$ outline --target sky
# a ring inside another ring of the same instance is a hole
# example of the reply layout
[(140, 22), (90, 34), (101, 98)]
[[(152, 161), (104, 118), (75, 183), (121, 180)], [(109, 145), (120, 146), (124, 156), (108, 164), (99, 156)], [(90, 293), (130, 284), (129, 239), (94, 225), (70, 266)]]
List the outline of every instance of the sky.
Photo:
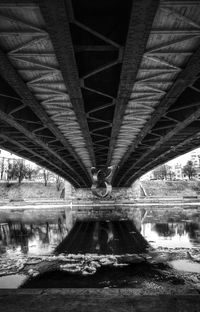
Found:
[(182, 165), (183, 166), (188, 162), (186, 161), (190, 160), (191, 156), (192, 153), (197, 152), (199, 155), (200, 153), (200, 148), (197, 148), (190, 152), (182, 155), (183, 156), (176, 157), (176, 158), (172, 160), (167, 163), (168, 165), (173, 167), (175, 165), (178, 163)]
[(2, 149), (0, 149), (1, 153), (0, 154), (1, 157), (12, 158), (20, 159), (19, 158), (17, 155), (13, 154), (12, 154), (9, 152)]
[[(5, 150), (1, 149), (0, 148), (1, 153), (0, 151), (0, 157), (11, 158), (19, 159), (20, 157), (14, 154), (14, 153), (12, 154), (9, 152)], [(28, 160), (26, 160), (26, 164), (29, 165), (33, 166), (34, 167), (35, 165), (36, 164)]]

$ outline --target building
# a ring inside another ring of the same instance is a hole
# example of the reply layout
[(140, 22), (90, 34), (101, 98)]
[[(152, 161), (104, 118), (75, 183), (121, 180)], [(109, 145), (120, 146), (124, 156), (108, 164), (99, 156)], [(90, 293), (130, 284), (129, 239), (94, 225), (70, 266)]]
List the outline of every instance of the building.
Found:
[(191, 160), (196, 171), (196, 178), (200, 179), (200, 154), (199, 150), (196, 150), (192, 152), (191, 156)]
[(193, 151), (191, 155), (191, 160), (196, 170), (197, 169), (200, 167), (200, 155), (198, 151)]
[(176, 163), (178, 164), (175, 164), (174, 169), (174, 173), (175, 175), (174, 176), (175, 180), (182, 180), (184, 178), (182, 170), (182, 165), (180, 163)]

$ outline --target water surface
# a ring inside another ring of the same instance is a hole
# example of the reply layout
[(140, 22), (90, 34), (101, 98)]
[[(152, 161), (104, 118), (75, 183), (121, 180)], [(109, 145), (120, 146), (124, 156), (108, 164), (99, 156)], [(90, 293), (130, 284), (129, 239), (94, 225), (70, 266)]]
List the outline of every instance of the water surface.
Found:
[[(141, 208), (141, 231), (137, 230), (133, 221), (128, 220), (114, 221), (106, 220), (98, 221), (92, 220), (78, 221), (75, 223), (69, 210), (55, 210), (51, 209), (38, 211), (35, 210), (29, 211), (17, 209), (10, 214), (0, 211), (0, 261), (5, 266), (0, 269), (0, 275), (5, 275), (4, 273), (9, 271), (10, 275), (0, 277), (0, 287), (5, 288), (16, 288), (26, 281), (27, 276), (20, 273), (18, 269), (28, 257), (47, 257), (53, 254), (57, 255), (68, 254), (78, 254), (119, 255), (147, 253), (150, 246), (157, 250), (157, 248), (170, 249), (185, 249), (189, 251), (196, 248), (200, 248), (200, 214), (196, 209), (186, 211), (182, 209), (174, 211), (163, 209), (145, 211)], [(127, 285), (135, 285), (140, 278), (141, 272), (145, 272), (144, 263), (136, 266), (106, 268), (106, 267), (97, 270), (94, 277), (84, 277), (82, 282), (79, 277), (67, 272), (57, 271), (40, 275), (33, 278), (31, 283), (38, 280), (39, 284), (43, 282), (45, 288), (52, 278), (52, 287), (70, 287), (70, 285), (77, 287), (90, 285), (94, 285), (90, 287), (112, 287), (130, 287)], [(176, 270), (200, 273), (200, 263), (192, 263), (191, 259), (180, 259), (169, 262)], [(7, 262), (9, 262), (9, 267), (5, 271)], [(154, 268), (150, 267), (149, 271), (154, 272)]]

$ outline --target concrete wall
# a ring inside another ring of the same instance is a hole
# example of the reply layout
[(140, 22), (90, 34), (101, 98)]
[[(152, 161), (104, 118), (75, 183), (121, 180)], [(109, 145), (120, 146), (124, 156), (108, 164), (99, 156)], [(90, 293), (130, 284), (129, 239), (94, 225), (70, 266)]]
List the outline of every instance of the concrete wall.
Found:
[(122, 205), (121, 207), (117, 206), (110, 206), (112, 205), (104, 207), (98, 206), (99, 207), (91, 206), (90, 207), (84, 206), (86, 207), (78, 206), (73, 206), (71, 212), (72, 210), (72, 215), (69, 215), (69, 219), (74, 223), (77, 220), (85, 221), (90, 220), (96, 220), (100, 221), (103, 220), (103, 221), (107, 220), (111, 221), (118, 220), (132, 220), (138, 230), (140, 230), (141, 226), (141, 222), (142, 216), (141, 209), (137, 208), (124, 208)]
[(113, 188), (110, 196), (101, 199), (97, 197), (92, 193), (91, 189), (74, 189), (67, 181), (65, 184), (65, 199), (67, 200), (80, 201), (91, 200), (95, 202), (102, 201), (114, 200), (115, 201), (128, 200), (137, 198), (143, 195), (141, 192), (142, 192), (141, 186), (139, 181), (135, 182), (132, 187), (128, 188)]
[(77, 220), (122, 220), (126, 219), (133, 220), (138, 230), (140, 230), (141, 224), (141, 213), (140, 209), (129, 206), (124, 207), (125, 202), (129, 204), (141, 196), (141, 191), (140, 182), (136, 182), (131, 188), (114, 188), (110, 196), (105, 198), (99, 198), (94, 195), (90, 189), (73, 189), (70, 185), (66, 184), (65, 200), (71, 205), (72, 217), (68, 218), (73, 220), (74, 223), (76, 219)]

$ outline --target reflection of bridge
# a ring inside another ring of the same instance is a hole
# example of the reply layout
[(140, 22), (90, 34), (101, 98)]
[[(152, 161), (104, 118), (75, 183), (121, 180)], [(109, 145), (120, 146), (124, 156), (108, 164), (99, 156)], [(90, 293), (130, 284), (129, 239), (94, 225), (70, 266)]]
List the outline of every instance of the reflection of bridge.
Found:
[(170, 159), (199, 145), (200, 110), (199, 106), (200, 80), (200, 0), (186, 0), (146, 0), (141, 1), (127, 0), (96, 1), (66, 0), (1, 0), (0, 7), (1, 20), (0, 25), (0, 95), (1, 99), (0, 112), (0, 146), (48, 168), (66, 178), (76, 187), (89, 187), (92, 183), (91, 167), (101, 168), (113, 166), (112, 185), (117, 186), (130, 186), (133, 181), (152, 168)]

